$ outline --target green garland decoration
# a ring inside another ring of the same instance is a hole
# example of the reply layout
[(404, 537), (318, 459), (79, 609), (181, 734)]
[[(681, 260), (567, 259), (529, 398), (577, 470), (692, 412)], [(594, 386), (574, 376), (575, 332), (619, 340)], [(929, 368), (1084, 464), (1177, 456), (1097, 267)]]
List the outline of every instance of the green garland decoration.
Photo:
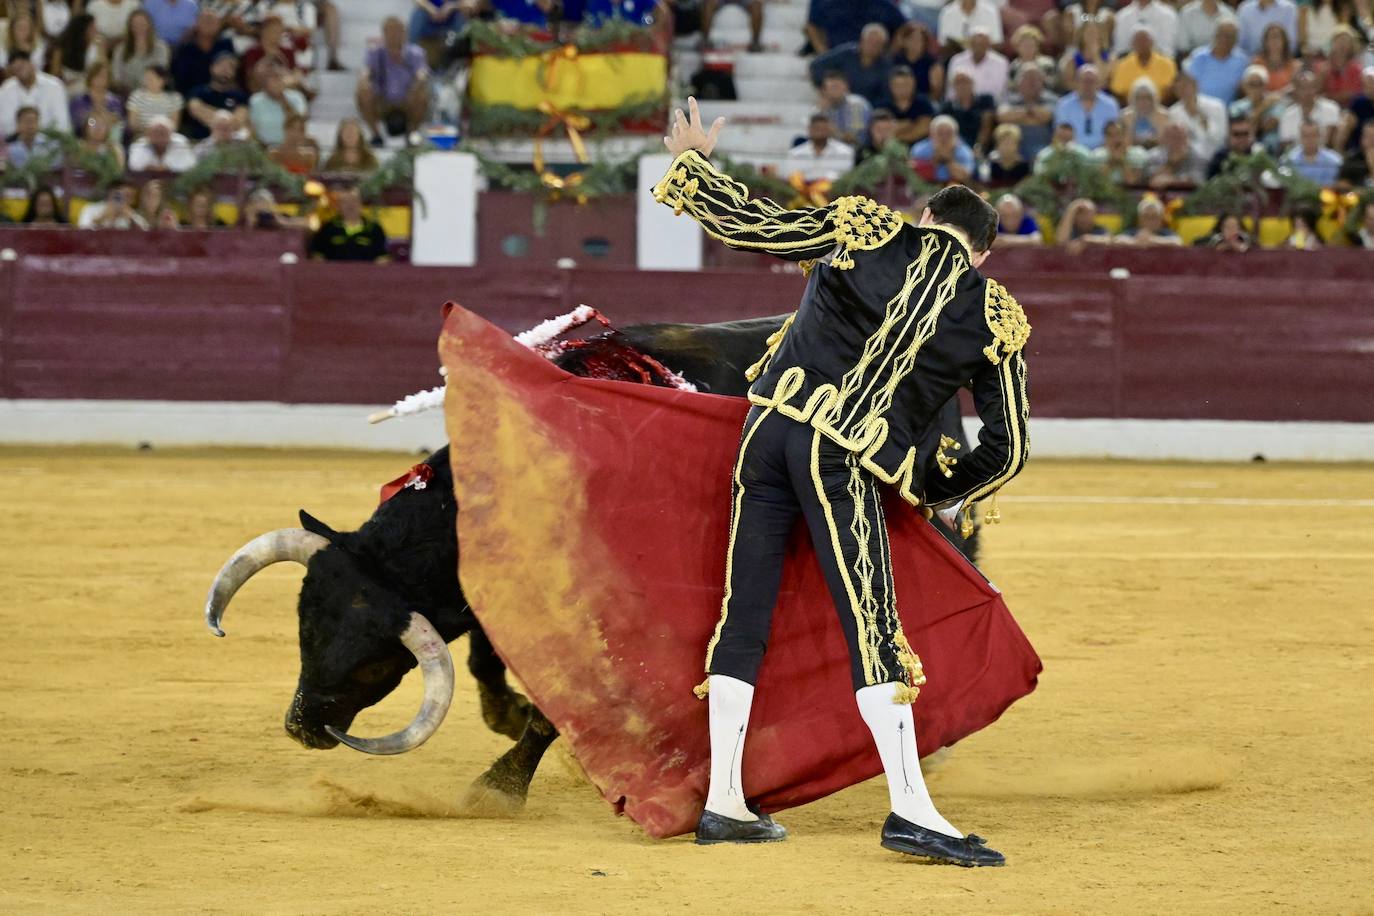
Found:
[(1132, 196), (1111, 180), (1101, 167), (1092, 163), (1080, 153), (1067, 149), (1052, 151), (1043, 162), (1039, 171), (1019, 183), (1011, 190), (1034, 210), (1057, 221), (1070, 200), (1078, 198), (1087, 198), (1120, 214), (1125, 229), (1133, 226), (1135, 219), (1135, 206)]
[(224, 174), (240, 174), (254, 178), (260, 185), (276, 187), (286, 192), (287, 196), (298, 198), (303, 196), (306, 179), (290, 172), (276, 162), (257, 144), (250, 142), (235, 142), (215, 149), (178, 177), (173, 185), (174, 194), (184, 197), (212, 183), (217, 176)]
[(1291, 211), (1300, 206), (1320, 207), (1321, 186), (1297, 174), (1290, 168), (1281, 165), (1267, 152), (1258, 152), (1244, 155), (1233, 153), (1224, 161), (1224, 171), (1205, 182), (1184, 198), (1182, 212), (1192, 215), (1258, 210), (1258, 199), (1270, 190), (1265, 181), (1276, 181), (1285, 194), (1285, 209)]
[(1368, 188), (1359, 192), (1357, 204), (1350, 209), (1343, 227), (1348, 239), (1354, 244), (1359, 244), (1357, 236), (1363, 222), (1363, 214), (1365, 209), (1369, 204), (1374, 203), (1374, 188)]
[(901, 180), (912, 197), (922, 197), (933, 193), (940, 187), (928, 181), (912, 167), (909, 146), (893, 138), (880, 150), (839, 178), (832, 185), (834, 193), (843, 196), (859, 191), (876, 189), (888, 180), (894, 178)]
[(64, 165), (89, 173), (101, 192), (123, 175), (123, 167), (113, 152), (106, 150), (97, 153), (87, 150), (74, 135), (45, 127), (39, 134), (48, 141), (47, 148), (34, 153), (22, 167), (7, 169), (0, 175), (0, 187), (24, 187), (30, 194), (40, 186), (50, 181), (52, 174), (61, 170)]
[[(470, 134), (485, 136), (534, 135), (549, 122), (550, 116), (540, 111), (518, 108), (508, 105), (481, 106), (473, 105), (468, 108), (468, 130)], [(661, 119), (668, 106), (668, 95), (634, 97), (611, 109), (587, 110), (572, 109), (566, 113), (584, 116), (591, 122), (591, 133), (597, 137), (604, 137), (626, 122)]]
[(653, 34), (650, 29), (619, 19), (609, 19), (595, 26), (581, 25), (572, 34), (570, 42), (560, 42), (550, 39), (537, 39), (523, 31), (508, 32), (490, 21), (475, 19), (468, 22), (460, 35), (471, 42), (474, 47), (501, 55), (518, 59), (547, 53), (567, 45), (577, 48), (579, 52), (596, 52), (615, 45), (633, 45), (652, 46)]
[(421, 144), (396, 151), (387, 161), (358, 183), (357, 187), (362, 200), (370, 203), (377, 200), (386, 189), (394, 187), (409, 187), (412, 198), (419, 206), (422, 216), (427, 215), (427, 206), (423, 196), (414, 186), (414, 164), (417, 157), (436, 148), (426, 140)]
[(536, 235), (542, 236), (546, 225), (548, 206), (557, 202), (584, 198), (589, 201), (612, 195), (626, 194), (634, 191), (638, 170), (638, 156), (631, 156), (619, 161), (598, 160), (579, 170), (560, 177), (566, 182), (575, 179), (576, 183), (562, 188), (550, 187), (541, 175), (532, 170), (516, 168), (488, 157), (469, 144), (463, 144), (460, 149), (476, 156), (481, 174), (493, 185), (534, 196), (533, 228)]

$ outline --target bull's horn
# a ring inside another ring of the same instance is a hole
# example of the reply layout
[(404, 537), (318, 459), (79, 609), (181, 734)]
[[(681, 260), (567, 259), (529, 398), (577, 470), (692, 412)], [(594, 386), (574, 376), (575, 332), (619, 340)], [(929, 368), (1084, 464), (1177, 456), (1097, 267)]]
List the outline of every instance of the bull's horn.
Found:
[(356, 750), (375, 755), (391, 755), (403, 753), (418, 747), (436, 732), (446, 715), (454, 694), (455, 682), (453, 663), (446, 643), (426, 617), (412, 612), (409, 625), (399, 638), (417, 660), (423, 677), (424, 695), (420, 709), (412, 723), (401, 731), (376, 739), (358, 738), (326, 725), (325, 730), (340, 742)]
[(293, 561), (305, 565), (313, 554), (330, 543), (324, 536), (300, 528), (275, 530), (257, 537), (242, 547), (224, 564), (212, 584), (205, 606), (205, 618), (210, 631), (221, 638), (225, 634), (220, 625), (225, 609), (237, 590), (257, 572), (278, 562)]

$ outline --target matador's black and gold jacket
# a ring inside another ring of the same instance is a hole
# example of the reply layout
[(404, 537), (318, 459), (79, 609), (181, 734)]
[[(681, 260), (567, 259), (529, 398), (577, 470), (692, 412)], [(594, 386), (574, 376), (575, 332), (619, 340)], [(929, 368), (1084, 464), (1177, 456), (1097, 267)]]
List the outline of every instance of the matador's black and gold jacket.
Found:
[[(824, 207), (790, 210), (766, 199), (749, 199), (746, 187), (714, 169), (700, 154), (690, 150), (678, 156), (654, 191), (656, 199), (692, 216), (710, 236), (736, 248), (768, 252), (801, 263), (810, 278), (798, 310), (769, 341), (769, 349), (749, 371), (751, 401), (808, 424), (860, 457), (863, 466), (883, 481), (896, 485), (907, 502), (940, 505), (964, 500), (966, 507), (996, 491), (1020, 470), (1028, 456), (1026, 366), (1022, 351), (1031, 330), (1020, 307), (1002, 286), (970, 266), (970, 250), (958, 236), (944, 229), (907, 224), (895, 210), (863, 197), (842, 197)], [(940, 408), (963, 386), (970, 386), (983, 427), (977, 446), (961, 459), (938, 450), (930, 467), (922, 467), (920, 443), (931, 433)]]

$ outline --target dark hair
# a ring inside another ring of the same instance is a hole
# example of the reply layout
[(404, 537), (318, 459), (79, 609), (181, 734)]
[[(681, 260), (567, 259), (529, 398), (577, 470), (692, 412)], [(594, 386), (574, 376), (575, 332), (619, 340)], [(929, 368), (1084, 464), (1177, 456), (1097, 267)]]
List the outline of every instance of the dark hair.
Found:
[(41, 117), (40, 113), (38, 108), (31, 105), (24, 105), (17, 110), (15, 116), (16, 123), (25, 113), (31, 113), (36, 117)]
[(57, 43), (62, 55), (62, 68), (84, 72), (86, 68), (86, 57), (89, 44), (87, 33), (95, 20), (91, 15), (82, 13), (71, 17), (67, 25), (58, 38)]
[(982, 252), (990, 248), (996, 236), (999, 217), (994, 207), (970, 189), (962, 185), (951, 185), (936, 192), (929, 200), (927, 205), (936, 221), (953, 226), (963, 231), (968, 237), (974, 252)]
[(874, 110), (869, 121), (888, 120), (895, 120), (895, 115), (889, 108), (881, 107)]
[(1247, 224), (1247, 220), (1241, 214), (1229, 211), (1224, 211), (1218, 215), (1212, 229), (1209, 239), (1213, 239), (1221, 235), (1225, 222), (1230, 219), (1235, 219), (1239, 226), (1242, 234), (1248, 235), (1249, 230)]
[(848, 79), (846, 75), (843, 71), (836, 69), (829, 69), (824, 72), (822, 76), (822, 82), (832, 79), (840, 79), (848, 83)]
[(34, 189), (30, 196), (27, 208), (21, 222), (26, 223), (33, 223), (37, 216), (37, 201), (40, 195), (46, 194), (53, 202), (53, 218), (56, 223), (65, 224), (67, 220), (62, 207), (62, 203), (55, 193), (53, 189), (45, 185), (40, 185)]
[(1315, 230), (1320, 218), (1320, 213), (1313, 205), (1304, 203), (1298, 205), (1293, 209), (1292, 214), (1293, 219), (1300, 219), (1310, 228)]
[(821, 112), (813, 112), (809, 118), (808, 124), (813, 124), (819, 122), (829, 122), (830, 120), (829, 116)]

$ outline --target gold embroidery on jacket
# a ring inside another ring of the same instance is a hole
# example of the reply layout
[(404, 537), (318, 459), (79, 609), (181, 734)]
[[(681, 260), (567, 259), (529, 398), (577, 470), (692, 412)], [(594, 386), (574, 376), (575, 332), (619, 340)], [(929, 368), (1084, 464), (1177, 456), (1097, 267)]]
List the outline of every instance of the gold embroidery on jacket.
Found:
[[(1011, 440), (1006, 461), (1001, 471), (988, 482), (963, 495), (966, 500), (962, 512), (961, 534), (966, 538), (972, 534), (975, 502), (993, 494), (1017, 473), (1029, 456), (1028, 428), (1029, 404), (1026, 389), (1026, 375), (1024, 358), (1019, 350), (1000, 362), (999, 377), (1003, 403), (1004, 422)], [(992, 523), (1001, 520), (994, 504), (985, 521)]]
[(921, 249), (915, 260), (908, 265), (903, 286), (887, 303), (883, 320), (867, 341), (858, 361), (842, 378), (838, 397), (832, 412), (836, 418), (845, 404), (864, 380), (866, 370), (872, 361), (882, 355), (893, 327), (906, 316), (911, 294), (926, 279), (929, 263), (940, 246), (940, 239), (932, 233), (922, 237)]
[(781, 327), (766, 339), (766, 350), (759, 360), (745, 370), (745, 378), (752, 383), (766, 368), (779, 347), (787, 331), (792, 324), (796, 316), (795, 312), (786, 318)]
[(945, 450), (956, 451), (962, 449), (961, 442), (942, 434), (940, 438), (940, 444), (935, 454), (935, 461), (941, 473), (947, 478), (953, 477), (952, 467), (958, 463), (958, 459), (947, 455)]
[[(843, 407), (838, 386), (828, 383), (817, 386), (801, 406), (790, 403), (806, 385), (805, 369), (794, 365), (783, 371), (769, 394), (750, 392), (747, 398), (754, 404), (773, 408), (790, 419), (809, 424), (858, 457), (860, 465), (886, 483), (895, 485), (905, 501), (919, 506), (918, 482), (914, 479), (919, 461), (916, 446), (909, 447), (902, 461), (894, 468), (884, 468), (874, 458), (888, 440), (889, 425), (883, 414), (889, 410), (896, 389), (914, 366), (917, 352), (933, 333), (940, 314), (954, 297), (959, 280), (970, 265), (952, 237), (937, 236), (939, 260), (933, 270), (934, 276), (942, 276), (941, 283), (927, 283), (920, 300), (908, 308), (906, 321), (886, 346), (879, 345), (877, 356), (870, 358), (860, 379), (865, 383), (851, 406), (851, 415), (841, 422), (839, 416)], [(887, 373), (883, 387), (867, 404), (868, 392)], [(908, 282), (917, 272), (913, 264), (908, 267)], [(763, 360), (755, 377), (768, 365)], [(910, 340), (904, 348), (899, 342)], [(912, 281), (912, 291), (919, 284)]]
[(1031, 328), (1021, 307), (1002, 285), (990, 279), (986, 283), (984, 312), (987, 325), (995, 340), (982, 351), (995, 366), (1005, 357), (1022, 349), (1030, 336)]
[(896, 236), (904, 224), (900, 214), (868, 198), (855, 196), (841, 197), (824, 208), (790, 210), (766, 198), (749, 199), (747, 187), (716, 170), (694, 150), (681, 153), (652, 191), (656, 200), (673, 206), (675, 215), (687, 211), (711, 237), (731, 245), (779, 254), (837, 247), (832, 264), (837, 270), (853, 267), (851, 252), (878, 249)]

